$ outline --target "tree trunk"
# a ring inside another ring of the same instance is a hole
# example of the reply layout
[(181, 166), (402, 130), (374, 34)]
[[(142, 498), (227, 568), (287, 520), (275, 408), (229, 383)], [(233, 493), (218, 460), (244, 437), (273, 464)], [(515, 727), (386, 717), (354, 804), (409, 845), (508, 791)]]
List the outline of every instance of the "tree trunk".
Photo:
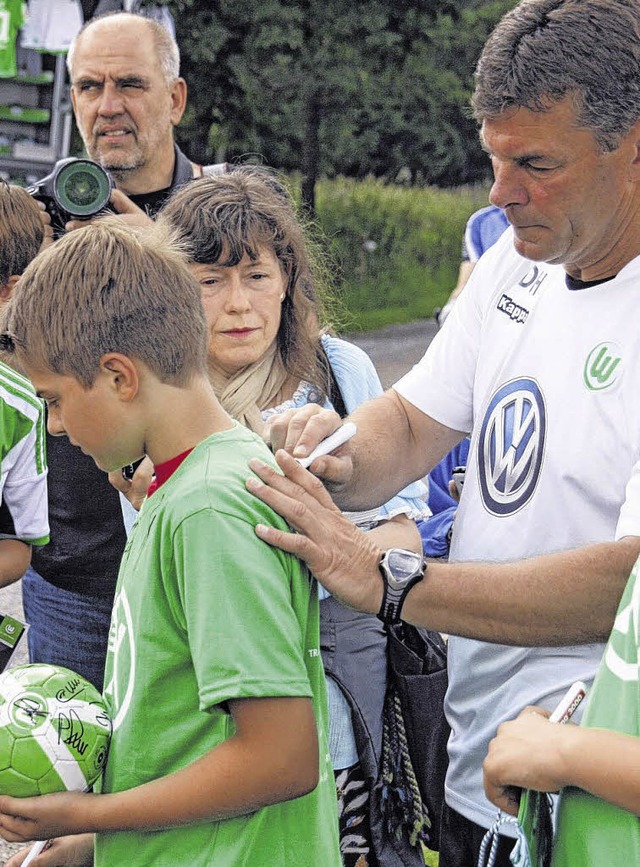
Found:
[(320, 149), (319, 134), (321, 117), (320, 102), (316, 94), (312, 94), (309, 98), (305, 107), (305, 124), (301, 163), (302, 177), (301, 194), (303, 207), (308, 210), (310, 216), (315, 216), (315, 186), (319, 171)]

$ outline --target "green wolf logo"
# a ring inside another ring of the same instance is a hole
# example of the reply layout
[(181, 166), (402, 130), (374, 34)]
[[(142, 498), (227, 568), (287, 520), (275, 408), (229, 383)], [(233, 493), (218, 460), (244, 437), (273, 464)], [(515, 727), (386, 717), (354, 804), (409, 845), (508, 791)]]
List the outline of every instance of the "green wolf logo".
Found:
[(592, 349), (588, 355), (585, 363), (583, 375), (585, 384), (589, 390), (596, 391), (608, 388), (615, 383), (620, 372), (619, 367), (621, 360), (621, 356), (617, 354), (620, 350), (615, 343), (604, 342), (599, 344)]

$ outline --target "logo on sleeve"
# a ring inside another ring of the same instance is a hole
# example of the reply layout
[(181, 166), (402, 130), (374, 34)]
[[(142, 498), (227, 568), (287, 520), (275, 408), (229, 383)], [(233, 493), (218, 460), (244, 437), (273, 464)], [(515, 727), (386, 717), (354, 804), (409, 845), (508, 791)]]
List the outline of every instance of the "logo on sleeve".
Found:
[(620, 366), (621, 358), (619, 346), (612, 342), (604, 342), (597, 345), (591, 350), (586, 359), (583, 374), (584, 381), (587, 388), (592, 391), (600, 391), (611, 387), (620, 377), (622, 370)]
[(604, 655), (604, 664), (615, 677), (624, 682), (638, 683), (639, 677), (639, 670), (637, 649), (639, 632), (640, 598), (640, 582), (638, 578), (639, 565), (637, 561), (632, 571), (629, 583), (625, 591)]
[(114, 711), (113, 724), (113, 731), (117, 731), (126, 715), (130, 706), (135, 684), (136, 658), (133, 623), (129, 603), (125, 591), (122, 589), (115, 595), (108, 643), (109, 651), (113, 656), (111, 678), (109, 682), (105, 684), (104, 693), (108, 698)]
[(533, 495), (538, 482), (543, 458), (547, 424), (544, 398), (538, 384), (532, 379), (520, 378), (506, 383), (497, 390), (489, 402), (481, 428), (478, 443), (478, 463), (480, 491), (485, 506), (493, 515), (508, 516), (523, 508)]

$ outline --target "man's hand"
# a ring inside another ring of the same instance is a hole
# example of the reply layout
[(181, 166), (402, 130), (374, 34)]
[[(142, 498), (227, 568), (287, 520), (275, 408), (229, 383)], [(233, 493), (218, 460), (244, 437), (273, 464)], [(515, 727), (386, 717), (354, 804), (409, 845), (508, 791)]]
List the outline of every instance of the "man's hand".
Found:
[(53, 228), (51, 222), (51, 218), (44, 203), (39, 200), (34, 199), (40, 211), (40, 218), (43, 228), (43, 238), (39, 252), (41, 252), (54, 243), (54, 237)]
[(500, 725), (496, 736), (490, 743), (488, 754), (483, 765), (485, 791), (488, 798), (502, 810), (517, 816), (519, 801), (519, 790), (525, 788), (548, 792), (556, 792), (569, 782), (563, 776), (563, 746), (567, 740), (580, 735), (580, 729), (572, 724), (559, 725), (548, 721), (548, 712), (538, 707), (526, 707), (516, 719)]
[[(297, 458), (306, 458), (320, 442), (341, 427), (343, 421), (337, 413), (314, 404), (309, 404), (302, 408), (286, 412), (272, 417), (268, 422), (266, 436), (274, 452), (278, 449), (282, 449)], [(353, 474), (353, 464), (348, 443), (332, 454), (316, 459), (309, 468), (313, 474), (322, 478), (330, 487), (343, 485), (349, 482)]]
[(9, 842), (26, 842), (36, 840), (45, 840), (65, 835), (81, 833), (90, 829), (91, 823), (89, 819), (90, 809), (96, 799), (103, 796), (76, 792), (66, 792), (27, 798), (15, 798), (7, 796), (0, 796), (0, 835)]
[[(153, 222), (149, 216), (141, 209), (131, 201), (127, 195), (118, 189), (114, 189), (111, 194), (110, 203), (115, 212), (122, 217), (123, 221), (131, 225), (144, 227), (152, 224)], [(68, 221), (65, 225), (65, 232), (73, 231), (90, 225), (94, 220), (99, 219), (106, 214), (101, 213), (90, 219), (79, 219)]]
[[(45, 850), (30, 862), (30, 867), (91, 867), (93, 863), (93, 853), (94, 843), (92, 834), (63, 837), (49, 841)], [(19, 852), (7, 861), (5, 867), (21, 867), (32, 848), (28, 847)]]
[(365, 612), (377, 613), (381, 607), (383, 587), (378, 565), (382, 552), (368, 536), (343, 516), (320, 481), (284, 451), (280, 449), (275, 457), (284, 473), (284, 477), (257, 459), (251, 461), (250, 466), (262, 481), (251, 477), (247, 481), (247, 489), (284, 517), (297, 532), (287, 533), (261, 524), (256, 527), (256, 534), (266, 542), (296, 555), (306, 561), (312, 574), (335, 596), (346, 605)]

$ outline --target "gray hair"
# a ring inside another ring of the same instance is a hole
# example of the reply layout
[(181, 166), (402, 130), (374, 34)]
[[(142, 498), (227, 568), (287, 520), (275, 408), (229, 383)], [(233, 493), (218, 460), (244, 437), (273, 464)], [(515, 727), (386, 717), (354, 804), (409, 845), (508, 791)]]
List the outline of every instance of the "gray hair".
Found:
[(501, 20), (485, 45), (476, 70), (476, 89), (471, 102), (477, 121), (496, 117), (509, 108), (523, 107), (533, 111), (546, 111), (554, 103), (569, 96), (574, 99), (579, 124), (592, 132), (602, 151), (613, 151), (640, 117), (640, 3), (636, 0), (524, 0)]
[(67, 67), (70, 78), (73, 84), (73, 63), (76, 48), (84, 33), (109, 22), (126, 25), (135, 21), (142, 21), (151, 32), (157, 58), (166, 84), (170, 87), (180, 75), (180, 55), (178, 45), (169, 32), (163, 25), (156, 21), (143, 15), (123, 12), (107, 14), (91, 20), (84, 25), (72, 41), (67, 56)]

